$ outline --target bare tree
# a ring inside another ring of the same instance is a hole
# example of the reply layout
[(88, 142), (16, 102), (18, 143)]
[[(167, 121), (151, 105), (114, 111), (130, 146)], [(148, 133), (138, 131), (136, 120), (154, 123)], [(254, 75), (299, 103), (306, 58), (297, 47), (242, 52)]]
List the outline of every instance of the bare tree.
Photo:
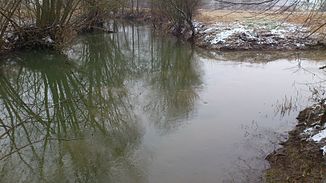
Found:
[(179, 36), (182, 34), (183, 29), (189, 27), (192, 32), (192, 38), (195, 34), (195, 28), (193, 24), (193, 17), (195, 13), (201, 2), (201, 0), (167, 0), (165, 1), (157, 0), (154, 2), (159, 9), (161, 13), (167, 17), (172, 23), (174, 27), (173, 31), (174, 35)]

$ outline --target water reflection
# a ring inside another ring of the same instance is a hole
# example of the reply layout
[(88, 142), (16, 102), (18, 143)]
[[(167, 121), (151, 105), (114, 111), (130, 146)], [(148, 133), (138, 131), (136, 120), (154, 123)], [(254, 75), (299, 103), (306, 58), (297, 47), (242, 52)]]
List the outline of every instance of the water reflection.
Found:
[(210, 52), (203, 50), (198, 50), (198, 52), (197, 52), (202, 58), (219, 60), (220, 61), (230, 61), (240, 63), (238, 62), (251, 63), (256, 63), (254, 64), (261, 63), (266, 64), (266, 63), (275, 61), (283, 59), (291, 60), (295, 60), (298, 61), (298, 65), (293, 67), (295, 69), (303, 69), (305, 68), (300, 68), (300, 61), (305, 60), (311, 60), (319, 62), (324, 62), (325, 60), (325, 55), (323, 51), (323, 50), (296, 51), (277, 52), (273, 51), (253, 51), (219, 52), (213, 52), (215, 51)]
[[(189, 46), (176, 40), (162, 36), (145, 26), (123, 24), (113, 24), (117, 34), (93, 34), (80, 37), (65, 56), (47, 52), (31, 52), (21, 53), (8, 59), (0, 67), (0, 168), (0, 182), (81, 182), (158, 182), (249, 182), (260, 181), (263, 170), (267, 167), (264, 156), (275, 148), (285, 132), (291, 128), (298, 111), (308, 103), (305, 99), (307, 95), (301, 90), (307, 86), (298, 83), (304, 81), (313, 81), (316, 76), (307, 71), (318, 72), (318, 66), (322, 65), (320, 54), (303, 54), (293, 53), (257, 53), (251, 52), (214, 54), (200, 50), (195, 50)], [(305, 60), (310, 57), (316, 59), (316, 62)]]
[[(0, 80), (1, 87), (0, 91), (1, 121), (2, 126), (1, 133), (1, 177), (4, 182), (102, 182), (110, 180), (120, 182), (141, 179), (142, 175), (128, 158), (133, 149), (138, 145), (141, 137), (141, 131), (137, 123), (137, 119), (129, 106), (128, 93), (123, 84), (125, 77), (122, 66), (124, 64), (117, 60), (118, 54), (114, 55), (106, 51), (107, 47), (95, 52), (97, 45), (84, 43), (82, 48), (81, 62), (79, 66), (72, 64), (64, 56), (48, 53), (24, 53), (17, 64), (11, 65), (3, 65)], [(23, 172), (23, 176), (14, 176), (19, 173)], [(113, 66), (116, 70), (111, 70)]]
[(194, 111), (196, 102), (198, 95), (197, 93), (201, 85), (201, 72), (198, 63), (194, 54), (194, 50), (187, 47), (179, 46), (180, 42), (171, 41), (158, 46), (157, 50), (160, 50), (152, 61), (151, 74), (147, 76), (151, 91), (149, 95), (145, 109), (150, 114), (151, 119), (158, 129), (165, 133), (176, 128), (182, 124), (181, 120), (188, 119)]
[[(0, 134), (1, 151), (0, 155), (1, 169), (0, 176), (2, 181), (7, 182), (137, 182), (146, 182), (146, 177), (143, 171), (144, 167), (138, 167), (132, 158), (141, 141), (143, 134), (143, 129), (134, 109), (140, 104), (133, 103), (131, 83), (145, 77), (144, 83), (151, 86), (146, 93), (148, 99), (141, 105), (154, 121), (154, 125), (163, 130), (174, 128), (177, 124), (169, 123), (177, 118), (186, 118), (193, 110), (197, 96), (196, 89), (201, 83), (198, 67), (195, 63), (193, 50), (182, 46), (174, 40), (168, 40), (153, 36), (156, 33), (142, 29), (138, 26), (126, 26), (122, 24), (117, 27), (119, 34), (104, 34), (88, 35), (81, 37), (65, 56), (49, 52), (41, 52), (21, 53), (9, 59), (1, 66), (0, 83), (0, 107), (2, 111), (0, 118), (1, 125)], [(23, 176), (14, 176), (19, 173)]]

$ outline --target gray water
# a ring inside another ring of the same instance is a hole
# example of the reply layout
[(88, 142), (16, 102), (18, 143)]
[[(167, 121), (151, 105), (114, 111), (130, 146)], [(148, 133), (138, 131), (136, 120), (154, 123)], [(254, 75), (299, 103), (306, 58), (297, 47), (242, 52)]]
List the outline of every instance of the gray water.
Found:
[(0, 67), (0, 182), (11, 183), (71, 182), (86, 183), (128, 182), (133, 183), (175, 183), (261, 182), (268, 163), (264, 159), (266, 155), (279, 147), (278, 143), (287, 138), (287, 132), (293, 128), (299, 111), (313, 103), (319, 96), (313, 89), (323, 90), (324, 72), (317, 68), (326, 64), (324, 52), (239, 52), (219, 53), (204, 51), (166, 36), (160, 36), (147, 26), (119, 25), (117, 34), (93, 34), (80, 37), (64, 55), (43, 51), (28, 51), (5, 58)]

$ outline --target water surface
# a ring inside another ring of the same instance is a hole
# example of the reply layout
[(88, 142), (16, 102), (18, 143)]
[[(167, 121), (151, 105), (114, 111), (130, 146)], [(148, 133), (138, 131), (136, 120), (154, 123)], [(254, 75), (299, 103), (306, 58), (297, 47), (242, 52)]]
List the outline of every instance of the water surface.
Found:
[(67, 50), (67, 56), (43, 51), (18, 53), (2, 62), (0, 70), (0, 182), (16, 183), (31, 182), (59, 182), (102, 183), (107, 182), (164, 183), (168, 182), (189, 183), (206, 182), (260, 182), (268, 165), (264, 157), (278, 147), (277, 143), (286, 138), (287, 131), (294, 127), (297, 113), (312, 103), (319, 93), (313, 92), (314, 88), (322, 89), (323, 72), (317, 68), (326, 64), (323, 52), (299, 52), (295, 53), (273, 52), (244, 52), (216, 53), (199, 50), (172, 38), (160, 36), (146, 26), (118, 25), (118, 34), (93, 34), (80, 37), (72, 47)]

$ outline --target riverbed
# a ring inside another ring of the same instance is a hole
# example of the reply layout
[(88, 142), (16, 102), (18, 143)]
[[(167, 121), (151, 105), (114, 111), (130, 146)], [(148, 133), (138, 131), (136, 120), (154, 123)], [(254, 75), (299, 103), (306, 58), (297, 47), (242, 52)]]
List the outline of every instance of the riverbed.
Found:
[(220, 182), (260, 182), (264, 180), (264, 172), (269, 166), (265, 158), (270, 153), (280, 147), (278, 143), (286, 139), (288, 133), (296, 124), (296, 118), (300, 111), (314, 103), (323, 89), (324, 71), (318, 68), (326, 64), (326, 57), (323, 51), (293, 52), (212, 52), (199, 49), (170, 37), (160, 35), (148, 26), (120, 24), (116, 26), (117, 33), (112, 34), (100, 33), (81, 36), (63, 55), (47, 51), (28, 51), (16, 53), (4, 60), (0, 66), (0, 147), (0, 182), (12, 183), (33, 182), (63, 182), (98, 183), (111, 182), (164, 183), (168, 182), (189, 183), (203, 182), (207, 183)]

